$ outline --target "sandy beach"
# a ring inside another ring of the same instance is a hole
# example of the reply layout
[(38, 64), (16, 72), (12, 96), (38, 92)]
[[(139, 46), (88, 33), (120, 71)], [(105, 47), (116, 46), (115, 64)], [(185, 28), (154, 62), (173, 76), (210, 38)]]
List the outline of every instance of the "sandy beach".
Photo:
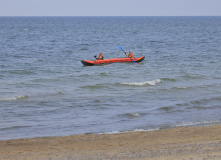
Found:
[(4, 140), (0, 141), (0, 159), (3, 160), (47, 160), (51, 159), (66, 160), (81, 160), (92, 159), (96, 160), (101, 159), (132, 159), (141, 160), (145, 159), (152, 160), (169, 160), (173, 159), (182, 160), (206, 160), (221, 159), (221, 126), (220, 124), (202, 127), (184, 127), (155, 131), (133, 132), (114, 134), (86, 135), (78, 135), (63, 137), (51, 137), (27, 139), (9, 140)]

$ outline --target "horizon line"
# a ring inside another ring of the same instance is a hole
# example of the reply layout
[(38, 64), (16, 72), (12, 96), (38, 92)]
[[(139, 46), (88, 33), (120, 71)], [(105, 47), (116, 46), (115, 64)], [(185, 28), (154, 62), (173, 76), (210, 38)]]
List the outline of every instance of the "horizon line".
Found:
[(65, 16), (55, 15), (51, 16), (45, 15), (39, 15), (41, 16), (37, 15), (21, 15), (23, 16), (19, 15), (19, 16), (14, 15), (12, 16), (0, 16), (1, 17), (220, 17), (221, 15), (177, 15), (179, 16), (175, 15), (166, 15), (150, 16), (129, 16), (131, 15), (123, 16), (109, 16), (111, 15), (107, 16), (88, 16), (90, 15), (86, 16)]

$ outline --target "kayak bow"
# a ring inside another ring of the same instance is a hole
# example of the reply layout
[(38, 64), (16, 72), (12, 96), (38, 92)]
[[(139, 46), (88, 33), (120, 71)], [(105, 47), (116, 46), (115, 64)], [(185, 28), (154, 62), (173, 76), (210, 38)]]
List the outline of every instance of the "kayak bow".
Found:
[(97, 60), (91, 61), (93, 60), (82, 60), (81, 63), (86, 66), (101, 65), (113, 63), (129, 62), (134, 62), (132, 61), (139, 62), (140, 62), (144, 60), (145, 58), (145, 56), (141, 56), (143, 57), (133, 58), (126, 57), (124, 58), (117, 58), (111, 59)]

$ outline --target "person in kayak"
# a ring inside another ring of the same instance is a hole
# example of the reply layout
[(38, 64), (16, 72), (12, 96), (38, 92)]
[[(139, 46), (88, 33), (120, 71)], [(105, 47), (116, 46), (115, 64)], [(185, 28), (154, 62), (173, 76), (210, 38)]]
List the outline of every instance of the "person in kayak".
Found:
[(103, 54), (101, 53), (99, 53), (99, 55), (98, 59), (95, 55), (94, 57), (98, 60), (103, 60), (104, 58)]
[(130, 58), (134, 58), (133, 54), (130, 50), (128, 55), (125, 51), (125, 55), (126, 55)]

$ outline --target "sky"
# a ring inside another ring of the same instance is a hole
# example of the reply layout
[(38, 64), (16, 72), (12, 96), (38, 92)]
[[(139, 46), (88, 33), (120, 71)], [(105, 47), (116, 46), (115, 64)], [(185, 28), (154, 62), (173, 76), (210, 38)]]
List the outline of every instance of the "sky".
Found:
[(0, 16), (221, 16), (221, 0), (0, 0)]

